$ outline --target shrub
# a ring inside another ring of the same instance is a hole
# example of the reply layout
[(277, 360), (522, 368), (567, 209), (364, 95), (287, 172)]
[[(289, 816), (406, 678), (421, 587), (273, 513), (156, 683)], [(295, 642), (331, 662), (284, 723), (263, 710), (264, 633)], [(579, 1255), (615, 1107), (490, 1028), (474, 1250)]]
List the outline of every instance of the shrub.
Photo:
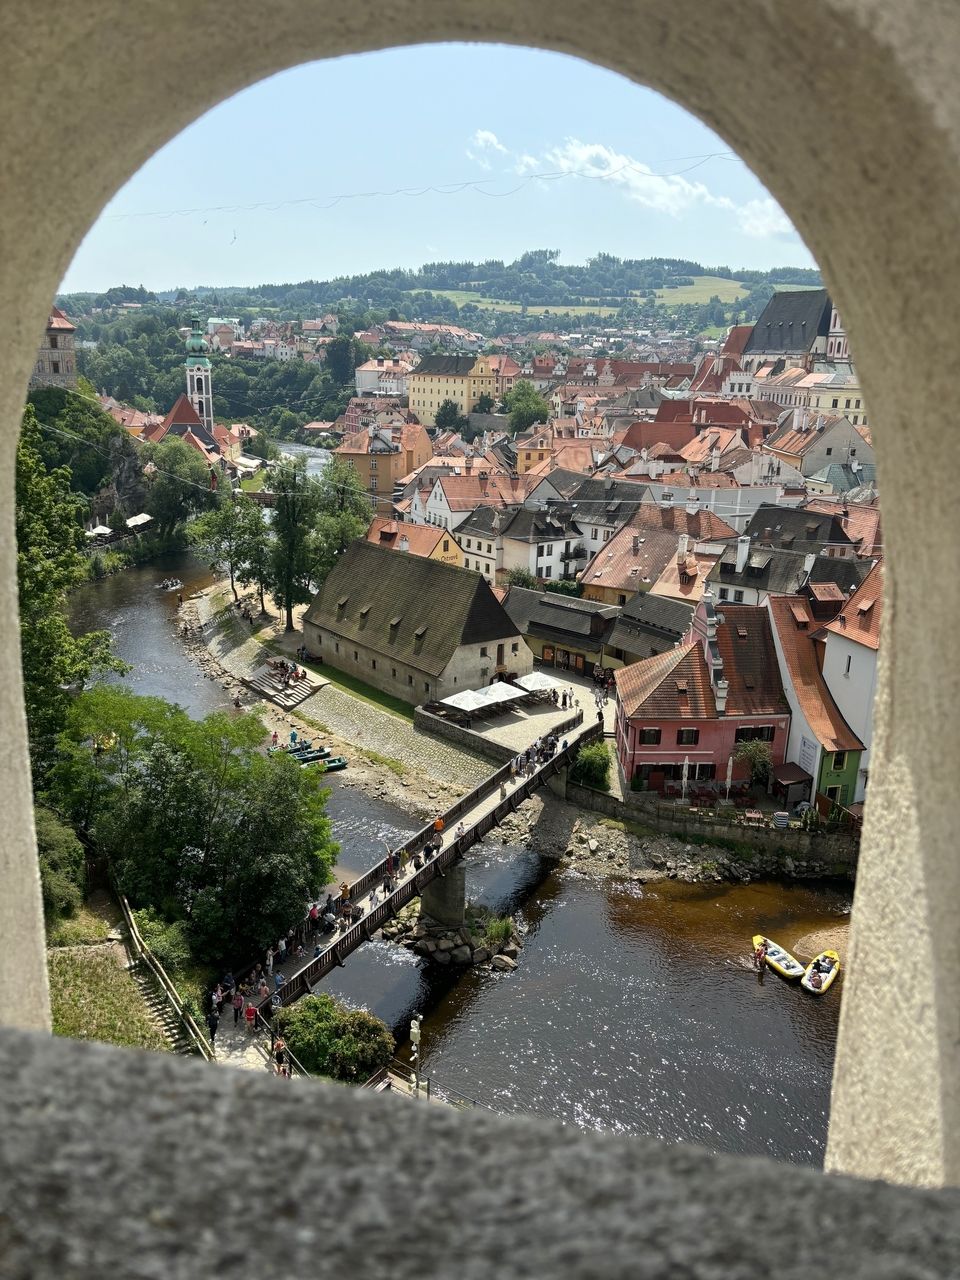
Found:
[(277, 1016), (278, 1027), (293, 1054), (308, 1072), (354, 1083), (362, 1083), (388, 1064), (395, 1050), (395, 1039), (384, 1022), (365, 1011), (348, 1009), (328, 995), (323, 994), (304, 997), (292, 1006), (281, 1010)]
[(64, 823), (50, 810), (42, 806), (37, 806), (34, 813), (45, 920), (49, 925), (63, 917), (71, 917), (82, 904), (85, 883), (85, 857), (83, 847), (72, 829)]
[(580, 749), (571, 771), (571, 781), (601, 791), (609, 791), (609, 773), (611, 762), (609, 750), (604, 742), (596, 742)]
[(142, 937), (162, 967), (170, 973), (187, 968), (191, 963), (192, 958), (186, 926), (184, 921), (166, 922), (154, 909), (144, 909), (135, 913), (136, 922)]
[(515, 930), (515, 924), (512, 916), (500, 917), (493, 916), (485, 922), (484, 937), (486, 943), (493, 948), (508, 943)]

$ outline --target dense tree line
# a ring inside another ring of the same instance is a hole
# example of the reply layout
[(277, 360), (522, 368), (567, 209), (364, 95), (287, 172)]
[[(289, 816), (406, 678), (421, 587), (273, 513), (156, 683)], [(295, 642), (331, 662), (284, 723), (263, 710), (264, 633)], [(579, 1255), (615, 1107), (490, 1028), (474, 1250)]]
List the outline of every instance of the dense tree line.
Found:
[[(353, 391), (352, 381), (355, 364), (366, 357), (366, 348), (351, 346), (348, 336), (346, 353), (338, 347), (328, 365), (319, 365), (298, 359), (286, 361), (233, 358), (211, 351), (214, 416), (223, 421), (242, 421), (261, 427), (282, 438), (291, 438), (308, 420), (332, 420), (342, 412)], [(157, 305), (135, 314), (70, 312), (77, 325), (79, 341), (96, 341), (97, 349), (78, 348), (78, 370), (94, 388), (145, 412), (166, 413), (185, 389), (183, 340), (178, 330), (185, 322), (185, 313)]]
[[(168, 301), (183, 308), (196, 302), (208, 312), (223, 310), (247, 322), (261, 314), (281, 320), (296, 320), (328, 311), (336, 312), (347, 335), (376, 322), (401, 319), (462, 324), (493, 336), (524, 326), (523, 316), (550, 313), (550, 328), (573, 330), (590, 323), (610, 323), (599, 312), (563, 317), (566, 307), (613, 306), (622, 320), (661, 324), (670, 318), (685, 328), (731, 322), (738, 312), (752, 320), (777, 284), (819, 285), (820, 274), (814, 269), (785, 267), (764, 271), (705, 266), (690, 260), (667, 258), (626, 259), (599, 252), (583, 264), (561, 264), (557, 250), (541, 249), (525, 253), (511, 263), (504, 260), (432, 262), (415, 269), (393, 268), (328, 280), (210, 289), (181, 290)], [(693, 304), (674, 304), (668, 296), (671, 289), (706, 275), (738, 281), (748, 286), (748, 295), (737, 304), (711, 303), (713, 319)], [(150, 316), (106, 312), (115, 318), (106, 322), (93, 315), (82, 336), (99, 340), (97, 331), (114, 324), (138, 337), (137, 326)], [(74, 318), (86, 315), (94, 306), (111, 307), (113, 290), (104, 295), (66, 295), (59, 301)], [(459, 302), (441, 292), (456, 290), (520, 306), (520, 314), (495, 310), (471, 299)], [(148, 299), (143, 306), (175, 315), (169, 307), (152, 306)], [(656, 290), (667, 290), (668, 297), (658, 303)]]

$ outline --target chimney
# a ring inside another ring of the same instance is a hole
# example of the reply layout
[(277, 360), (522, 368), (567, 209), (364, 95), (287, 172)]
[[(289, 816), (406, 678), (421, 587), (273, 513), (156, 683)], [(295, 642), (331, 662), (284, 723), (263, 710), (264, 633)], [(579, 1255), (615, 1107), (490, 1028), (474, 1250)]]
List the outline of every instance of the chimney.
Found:
[(488, 478), (486, 473), (481, 473), (478, 478), (481, 495), (486, 496), (488, 485)]
[(751, 541), (749, 536), (743, 535), (737, 539), (737, 547), (735, 569), (737, 574), (741, 574), (745, 571), (750, 552), (750, 547)]
[(711, 591), (704, 591), (702, 599), (702, 604), (705, 627), (706, 639), (712, 642), (716, 640), (716, 627), (717, 623), (713, 600), (715, 600)]
[(378, 367), (384, 367), (384, 357), (377, 357), (377, 363)]
[(674, 509), (670, 503), (661, 500), (660, 506), (661, 516), (661, 524), (664, 529), (674, 529), (675, 521)]
[(714, 692), (717, 714), (723, 716), (725, 712), (729, 683), (725, 678), (722, 677), (716, 681)]
[(772, 536), (773, 532), (771, 527), (765, 527), (763, 533), (761, 540), (762, 543), (766, 545), (772, 545)]
[(681, 565), (685, 564), (686, 559), (688, 552), (689, 539), (687, 534), (681, 534), (679, 538), (677, 553), (677, 562)]
[(803, 574), (805, 578), (808, 578), (814, 565), (817, 556), (813, 553), (809, 553), (804, 557), (803, 568)]
[(638, 534), (634, 534), (632, 538), (632, 553), (634, 556), (638, 555), (641, 543), (641, 539)]
[(410, 548), (409, 538), (405, 534), (400, 537), (398, 544), (398, 550), (402, 552), (409, 552)]
[(711, 471), (716, 472), (719, 468), (721, 452), (719, 446), (715, 444), (711, 449), (710, 460), (710, 467)]
[(687, 503), (685, 509), (688, 516), (695, 516), (699, 511), (699, 504), (697, 495), (695, 490), (691, 489), (688, 493)]

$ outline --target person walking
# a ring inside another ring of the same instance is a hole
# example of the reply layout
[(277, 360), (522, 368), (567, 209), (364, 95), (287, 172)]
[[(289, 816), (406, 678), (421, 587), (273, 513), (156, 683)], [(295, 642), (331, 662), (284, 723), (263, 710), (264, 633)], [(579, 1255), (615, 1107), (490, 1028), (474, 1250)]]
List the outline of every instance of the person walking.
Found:
[(442, 835), (445, 824), (442, 815), (438, 814), (435, 818), (433, 824), (433, 830), (436, 835)]
[(219, 1022), (219, 1017), (215, 1011), (211, 1010), (207, 1018), (207, 1023), (209, 1039), (212, 1047), (214, 1044)]
[(232, 1004), (234, 1015), (234, 1025), (237, 1026), (244, 1011), (245, 1005), (245, 998), (239, 989), (236, 989), (233, 996)]
[(245, 1018), (247, 1032), (249, 1036), (254, 1033), (257, 1013), (256, 1007), (251, 1001), (246, 1006), (244, 1014)]
[(287, 946), (285, 937), (281, 936), (278, 941), (276, 952), (276, 962), (281, 965), (286, 961), (287, 955)]
[(265, 955), (266, 965), (266, 971), (267, 975), (272, 975), (275, 955), (272, 945), (268, 945)]
[(272, 734), (271, 744), (275, 749), (278, 745), (279, 741), (279, 735), (276, 729)]

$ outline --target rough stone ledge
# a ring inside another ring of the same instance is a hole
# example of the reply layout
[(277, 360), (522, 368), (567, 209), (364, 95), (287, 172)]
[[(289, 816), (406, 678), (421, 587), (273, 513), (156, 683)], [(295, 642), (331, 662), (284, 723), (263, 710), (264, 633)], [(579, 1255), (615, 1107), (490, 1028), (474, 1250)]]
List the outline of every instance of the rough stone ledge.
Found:
[(7, 1029), (0, 1032), (0, 1077), (4, 1082), (0, 1142), (0, 1270), (5, 1280), (40, 1277), (141, 1280), (345, 1275), (396, 1280), (510, 1280), (514, 1277), (730, 1280), (774, 1274), (781, 1280), (843, 1274), (845, 1280), (927, 1280), (960, 1274), (960, 1192), (918, 1191), (824, 1175), (756, 1159), (717, 1158), (697, 1148), (583, 1132), (536, 1119), (461, 1112), (319, 1084), (287, 1081), (173, 1057), (70, 1042)]

